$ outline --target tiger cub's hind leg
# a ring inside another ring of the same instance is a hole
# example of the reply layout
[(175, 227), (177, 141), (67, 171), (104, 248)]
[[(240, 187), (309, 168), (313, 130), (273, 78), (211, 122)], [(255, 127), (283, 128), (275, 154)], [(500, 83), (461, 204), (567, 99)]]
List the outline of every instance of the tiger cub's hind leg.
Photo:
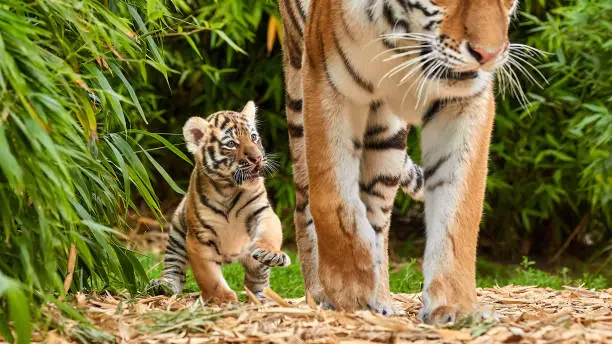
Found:
[(264, 299), (263, 290), (269, 287), (270, 279), (270, 266), (263, 264), (251, 255), (246, 255), (241, 261), (245, 271), (244, 284), (244, 288), (249, 290), (251, 292), (259, 299)]
[(189, 260), (193, 262), (192, 267), (194, 277), (200, 289), (202, 297), (204, 301), (219, 304), (229, 303), (237, 301), (237, 296), (235, 292), (230, 289), (222, 273), (222, 263), (221, 258), (215, 251), (215, 245), (213, 241), (201, 242), (197, 239), (196, 234), (190, 234), (187, 237), (187, 249), (189, 256)]
[(179, 205), (172, 218), (164, 258), (164, 266), (160, 279), (151, 280), (149, 284), (155, 294), (166, 294), (168, 289), (173, 294), (180, 294), (184, 287), (188, 262), (188, 257), (186, 247), (186, 233), (187, 227), (185, 219), (184, 206), (184, 200)]

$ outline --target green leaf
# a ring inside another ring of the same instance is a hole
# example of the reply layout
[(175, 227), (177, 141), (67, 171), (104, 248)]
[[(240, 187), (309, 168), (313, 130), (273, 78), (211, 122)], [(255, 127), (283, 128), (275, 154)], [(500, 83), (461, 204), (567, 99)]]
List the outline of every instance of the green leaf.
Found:
[(131, 194), (130, 189), (130, 177), (128, 168), (122, 155), (114, 145), (111, 141), (107, 140), (106, 143), (113, 153), (118, 163), (122, 173), (124, 186), (125, 197), (129, 199)]
[(572, 162), (576, 159), (562, 152), (553, 150), (544, 150), (538, 154), (534, 162), (535, 162), (536, 165), (544, 159), (545, 157), (552, 156), (558, 159), (559, 160), (566, 162)]
[(31, 334), (32, 330), (30, 313), (29, 308), (29, 301), (21, 289), (21, 284), (12, 279), (9, 278), (0, 271), (0, 296), (5, 297), (8, 303), (8, 318), (13, 324), (18, 344), (25, 344), (30, 343)]
[(122, 233), (110, 227), (99, 224), (90, 220), (81, 220), (82, 223), (90, 228), (95, 231), (104, 232), (114, 235), (126, 238), (125, 234)]
[(97, 81), (99, 85), (105, 93), (106, 97), (109, 101), (114, 112), (121, 125), (125, 129), (127, 129), (125, 115), (117, 94), (112, 88), (110, 84), (99, 69), (92, 65), (86, 65), (85, 68), (96, 77)]
[(130, 13), (135, 20), (140, 30), (145, 34), (147, 43), (152, 51), (158, 63), (157, 67), (163, 74), (165, 78), (167, 83), (169, 84), (164, 61), (161, 55), (155, 42), (152, 37), (148, 36), (149, 32), (144, 22), (136, 9), (132, 6), (128, 4), (128, 9)]
[(149, 124), (148, 123), (143, 110), (132, 86), (126, 78), (118, 66), (114, 63), (110, 61), (109, 65), (115, 74), (117, 74), (127, 89), (134, 104), (145, 123)]
[(2, 312), (0, 312), (0, 334), (7, 342), (11, 343), (15, 342), (13, 341), (15, 340), (9, 327), (9, 320), (7, 316)]
[(4, 124), (0, 123), (0, 168), (8, 180), (10, 185), (15, 185), (17, 189), (21, 189), (23, 182), (23, 172), (19, 164), (11, 152), (9, 143), (6, 136), (5, 132), (6, 128), (5, 128)]
[(133, 133), (148, 136), (155, 139), (161, 143), (171, 151), (179, 157), (191, 165), (193, 165), (193, 162), (181, 151), (175, 146), (159, 134), (153, 133), (143, 130), (136, 129), (128, 130), (128, 133)]
[(145, 150), (141, 146), (142, 150), (142, 151), (162, 177), (170, 186), (174, 191), (184, 196), (185, 192), (185, 191), (177, 185), (173, 179), (168, 174), (162, 166)]
[(213, 30), (213, 32), (214, 32), (220, 36), (223, 40), (235, 50), (245, 55), (249, 55), (241, 48), (222, 31), (220, 30)]
[(203, 58), (200, 52), (192, 38), (186, 35), (187, 36), (184, 36), (185, 39), (191, 47), (196, 54), (203, 60)]

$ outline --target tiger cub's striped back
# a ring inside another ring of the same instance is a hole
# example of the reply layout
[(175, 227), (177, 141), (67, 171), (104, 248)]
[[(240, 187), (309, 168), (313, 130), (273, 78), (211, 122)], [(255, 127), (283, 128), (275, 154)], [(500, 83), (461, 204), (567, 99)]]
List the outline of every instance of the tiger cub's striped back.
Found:
[[(282, 230), (280, 222), (269, 203), (263, 177), (266, 158), (255, 124), (256, 107), (250, 101), (241, 112), (223, 111), (215, 113), (207, 119), (192, 117), (185, 125), (183, 130), (188, 150), (194, 155), (195, 163), (187, 193), (177, 208), (170, 222), (170, 229), (163, 270), (161, 279), (150, 281), (154, 287), (166, 286), (173, 294), (181, 293), (184, 287), (186, 269), (189, 261), (204, 299), (217, 303), (236, 301), (236, 294), (230, 289), (222, 275), (221, 265), (238, 261), (245, 267), (245, 287), (260, 297), (263, 289), (269, 285), (269, 269), (273, 266), (285, 266), (291, 263), (289, 257), (280, 250), (282, 242)], [(159, 293), (164, 288), (156, 288)]]

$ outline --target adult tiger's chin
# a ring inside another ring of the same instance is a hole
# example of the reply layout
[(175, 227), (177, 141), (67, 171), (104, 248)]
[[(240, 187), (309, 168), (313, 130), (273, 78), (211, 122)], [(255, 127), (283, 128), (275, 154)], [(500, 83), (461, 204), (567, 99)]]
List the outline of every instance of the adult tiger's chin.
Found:
[(435, 91), (436, 96), (440, 98), (447, 99), (463, 98), (468, 97), (473, 97), (481, 94), (490, 87), (494, 74), (480, 69), (472, 72), (473, 74), (467, 77), (470, 72), (460, 72), (450, 71), (449, 73), (454, 74), (456, 77), (459, 73), (466, 78), (458, 77), (441, 78), (429, 81), (440, 86), (430, 87), (431, 90)]

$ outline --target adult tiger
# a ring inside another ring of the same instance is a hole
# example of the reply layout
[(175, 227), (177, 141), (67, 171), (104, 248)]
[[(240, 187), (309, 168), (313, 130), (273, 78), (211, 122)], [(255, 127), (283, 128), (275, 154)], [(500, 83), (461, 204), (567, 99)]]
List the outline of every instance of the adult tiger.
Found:
[(221, 111), (210, 115), (207, 119), (192, 117), (186, 122), (183, 131), (188, 150), (194, 154), (195, 162), (187, 193), (175, 211), (171, 222), (161, 278), (150, 283), (159, 294), (163, 292), (162, 284), (176, 294), (181, 293), (184, 287), (187, 264), (190, 264), (204, 300), (219, 303), (237, 301), (236, 293), (230, 289), (222, 274), (221, 265), (240, 261), (245, 269), (244, 286), (261, 299), (264, 289), (269, 286), (270, 267), (290, 265), (290, 258), (280, 250), (282, 242), (282, 227), (268, 200), (263, 177), (266, 160), (261, 140), (256, 129), (256, 107), (250, 100), (241, 112)]
[(349, 311), (369, 307), (383, 313), (392, 312), (388, 280), (387, 236), (391, 209), (398, 185), (408, 180), (413, 165), (405, 153), (407, 125), (420, 125), (422, 129), (421, 145), (425, 184), (424, 191), (427, 238), (423, 267), (424, 273), (422, 320), (433, 323), (452, 321), (457, 314), (472, 312), (475, 301), (475, 261), (478, 230), (482, 214), (489, 145), (495, 109), (493, 93), (494, 71), (504, 64), (509, 53), (508, 24), (518, 2), (514, 0), (279, 0), (284, 27), (283, 58), (287, 97), (286, 106), (297, 196), (295, 220), (299, 252), (306, 288), (315, 299)]

